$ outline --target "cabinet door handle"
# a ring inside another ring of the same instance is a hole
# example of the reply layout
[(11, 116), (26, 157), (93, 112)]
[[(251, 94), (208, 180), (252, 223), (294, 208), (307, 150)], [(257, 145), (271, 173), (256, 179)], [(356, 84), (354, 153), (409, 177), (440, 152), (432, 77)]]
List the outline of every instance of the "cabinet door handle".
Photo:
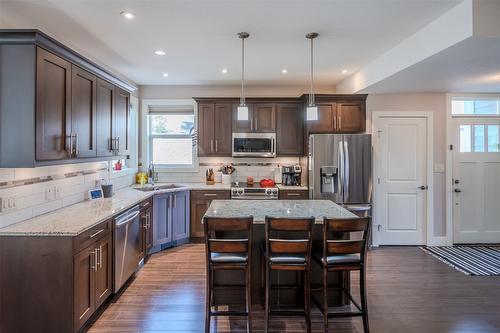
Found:
[(74, 147), (75, 157), (78, 157), (79, 152), (78, 141), (78, 133), (75, 133), (74, 136), (75, 138), (74, 143)]
[(147, 228), (149, 230), (151, 226), (150, 221), (150, 215), (148, 215), (150, 214), (146, 215), (146, 219), (147, 223), (146, 222)]
[(100, 230), (89, 236), (89, 238), (93, 238), (103, 232), (104, 232), (104, 229), (100, 229)]
[(211, 139), (210, 143), (211, 149), (210, 147), (211, 151), (212, 153), (214, 149), (213, 148), (213, 139)]
[(116, 151), (118, 155), (120, 151), (120, 137), (116, 137)]
[(214, 197), (218, 195), (216, 194), (215, 194), (205, 193), (204, 196), (207, 197)]
[(175, 193), (173, 196), (173, 207), (175, 208), (177, 204), (177, 196)]
[(258, 129), (258, 118), (256, 118), (255, 121), (255, 129), (253, 129), (257, 131)]
[(102, 246), (103, 245), (99, 246), (99, 250), (98, 254), (99, 252), (98, 264), (99, 268), (102, 268)]
[[(73, 136), (71, 132), (70, 135), (66, 135), (66, 138), (65, 143), (67, 154), (70, 156), (68, 157), (72, 157), (73, 149)], [(69, 145), (68, 142), (68, 138), (69, 140)]]
[(215, 143), (215, 151), (218, 152), (218, 141), (216, 138)]
[(300, 193), (287, 193), (289, 194), (285, 194), (288, 196), (300, 196)]
[[(98, 249), (94, 249), (94, 251), (90, 251), (90, 261), (91, 259), (90, 271), (94, 271), (94, 273), (97, 269), (96, 260), (96, 250)], [(93, 262), (93, 266), (92, 264)]]

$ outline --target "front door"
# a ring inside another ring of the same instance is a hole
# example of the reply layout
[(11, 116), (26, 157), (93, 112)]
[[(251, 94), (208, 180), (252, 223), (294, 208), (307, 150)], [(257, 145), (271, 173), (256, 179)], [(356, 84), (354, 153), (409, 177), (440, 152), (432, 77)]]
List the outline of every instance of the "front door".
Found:
[(454, 138), (453, 157), (453, 211), (454, 243), (500, 243), (500, 154), (499, 137), (500, 119), (474, 118), (454, 118), (453, 123), (453, 134)]
[(428, 191), (427, 180), (427, 117), (403, 117), (392, 116), (375, 118), (374, 134), (377, 138), (378, 144), (375, 145), (375, 152), (377, 167), (376, 182), (376, 192), (374, 208), (377, 212), (378, 220), (379, 241), (381, 245), (421, 245), (426, 243), (427, 205), (427, 195)]

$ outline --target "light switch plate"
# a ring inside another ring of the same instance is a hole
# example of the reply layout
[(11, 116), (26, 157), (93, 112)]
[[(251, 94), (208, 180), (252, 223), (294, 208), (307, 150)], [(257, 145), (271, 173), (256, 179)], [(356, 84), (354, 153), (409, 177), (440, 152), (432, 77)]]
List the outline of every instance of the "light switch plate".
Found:
[(15, 197), (3, 197), (1, 198), (0, 199), (0, 212), (5, 212), (10, 211), (15, 209), (17, 205), (17, 201)]

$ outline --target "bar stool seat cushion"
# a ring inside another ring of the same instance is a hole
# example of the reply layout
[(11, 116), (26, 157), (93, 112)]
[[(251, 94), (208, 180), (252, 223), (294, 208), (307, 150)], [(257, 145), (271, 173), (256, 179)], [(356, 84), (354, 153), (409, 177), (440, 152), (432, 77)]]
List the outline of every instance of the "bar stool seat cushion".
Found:
[[(342, 264), (360, 264), (361, 262), (360, 255), (358, 254), (343, 254), (339, 255), (333, 255), (327, 256), (327, 264), (329, 265)], [(323, 258), (322, 253), (314, 252), (314, 256), (319, 262), (323, 262)]]
[(216, 253), (212, 252), (211, 255), (211, 261), (214, 263), (246, 263), (248, 259), (248, 257), (247, 253)]
[(306, 263), (306, 259), (304, 254), (299, 254), (288, 253), (284, 254), (271, 254), (269, 258), (269, 261), (274, 264), (304, 264)]

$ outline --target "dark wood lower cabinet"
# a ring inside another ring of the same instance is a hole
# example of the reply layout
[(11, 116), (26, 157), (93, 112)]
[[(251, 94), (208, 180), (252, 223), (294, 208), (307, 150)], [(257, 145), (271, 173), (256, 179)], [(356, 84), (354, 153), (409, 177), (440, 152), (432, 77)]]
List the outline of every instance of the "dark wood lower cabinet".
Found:
[(190, 196), (191, 194), (190, 207), (191, 205), (190, 214), (191, 219), (190, 228), (190, 238), (199, 238), (204, 236), (204, 231), (202, 223), (202, 219), (210, 204), (212, 200), (226, 200), (230, 199), (230, 190), (192, 190)]
[(68, 332), (77, 332), (112, 293), (112, 240), (111, 221), (106, 221), (75, 237), (65, 236), (2, 236), (0, 243), (0, 333), (35, 332), (39, 333)]
[(293, 189), (291, 190), (280, 190), (279, 193), (279, 199), (282, 200), (305, 200), (309, 199), (309, 194), (308, 190), (296, 189), (298, 190)]
[(142, 232), (140, 233), (141, 239), (141, 250), (140, 259), (146, 258), (148, 256), (149, 252), (153, 245), (153, 203), (151, 198), (146, 200), (141, 203), (141, 224)]

